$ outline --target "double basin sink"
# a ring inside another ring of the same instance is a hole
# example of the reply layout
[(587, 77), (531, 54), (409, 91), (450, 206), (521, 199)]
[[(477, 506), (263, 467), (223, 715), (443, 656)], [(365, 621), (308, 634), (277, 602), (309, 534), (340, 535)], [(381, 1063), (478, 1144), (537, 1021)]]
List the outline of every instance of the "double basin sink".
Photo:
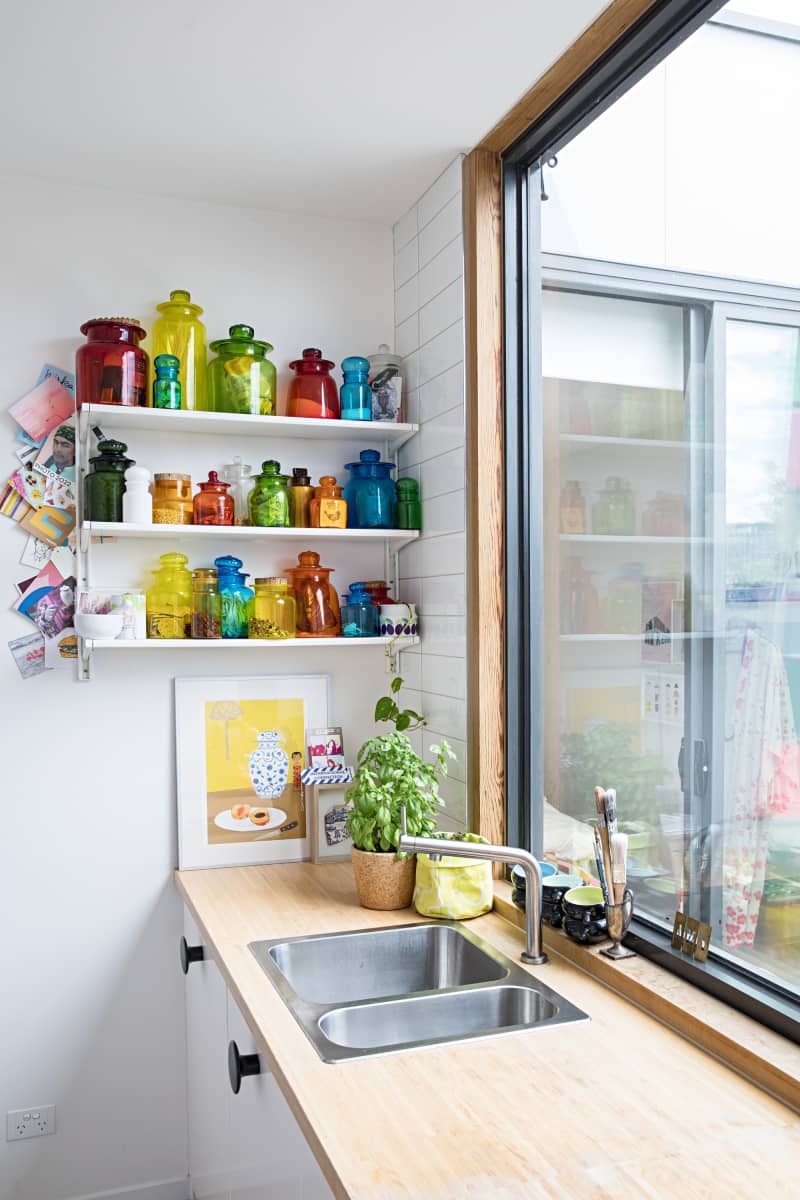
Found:
[(362, 931), (253, 942), (249, 947), (323, 1060), (331, 1063), (396, 1051), (585, 1020), (585, 1014), (462, 925), (450, 920), (431, 924), (414, 924)]

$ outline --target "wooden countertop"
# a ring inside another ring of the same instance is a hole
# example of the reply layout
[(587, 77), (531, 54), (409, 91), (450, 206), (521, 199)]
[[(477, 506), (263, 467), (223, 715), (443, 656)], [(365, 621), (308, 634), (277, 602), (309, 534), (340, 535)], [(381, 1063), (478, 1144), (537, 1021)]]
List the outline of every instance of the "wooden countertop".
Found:
[[(252, 940), (401, 924), (417, 919), (412, 910), (376, 913), (358, 906), (349, 864), (316, 866), (300, 863), (176, 873), (180, 890), (336, 1196), (353, 1200), (456, 1200), (549, 1200), (556, 1196), (616, 1200), (651, 1198), (727, 1200), (758, 1192), (774, 1200), (797, 1196), (800, 1176), (800, 1116), (560, 957), (530, 971), (590, 1015), (588, 1022), (335, 1064), (324, 1064), (248, 948)], [(494, 913), (469, 922), (472, 929), (518, 962), (521, 934)]]

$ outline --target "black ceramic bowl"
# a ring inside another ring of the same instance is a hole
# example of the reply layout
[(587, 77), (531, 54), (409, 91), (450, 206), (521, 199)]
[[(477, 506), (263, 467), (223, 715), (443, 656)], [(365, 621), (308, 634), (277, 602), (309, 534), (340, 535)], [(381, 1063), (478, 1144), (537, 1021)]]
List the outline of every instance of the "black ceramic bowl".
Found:
[(607, 925), (605, 918), (595, 920), (575, 919), (568, 916), (564, 920), (564, 930), (571, 939), (582, 944), (593, 944), (605, 940), (608, 936)]
[(602, 891), (599, 887), (584, 886), (570, 889), (562, 898), (562, 906), (566, 917), (576, 921), (588, 922), (601, 920), (605, 919), (605, 906)]

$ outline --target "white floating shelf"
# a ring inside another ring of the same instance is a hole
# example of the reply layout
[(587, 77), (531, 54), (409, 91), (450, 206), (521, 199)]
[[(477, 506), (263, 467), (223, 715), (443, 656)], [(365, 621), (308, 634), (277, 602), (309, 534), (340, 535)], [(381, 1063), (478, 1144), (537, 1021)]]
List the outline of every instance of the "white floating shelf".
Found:
[(382, 637), (358, 638), (352, 637), (268, 639), (84, 639), (85, 648), (89, 651), (104, 650), (149, 650), (170, 649), (197, 650), (250, 648), (255, 650), (287, 648), (308, 650), (331, 647), (354, 649), (389, 645), (393, 643), (397, 651), (419, 644), (419, 637), (404, 637), (394, 638)]
[(200, 539), (214, 539), (218, 541), (281, 540), (296, 543), (323, 541), (344, 542), (389, 542), (403, 545), (418, 538), (420, 531), (389, 529), (356, 529), (232, 526), (122, 523), (89, 521), (82, 524), (81, 528), (85, 535), (93, 538), (162, 539), (177, 541)]
[(130, 406), (93, 404), (83, 406), (80, 413), (81, 423), (86, 415), (89, 425), (98, 425), (106, 434), (112, 431), (129, 435), (138, 431), (168, 434), (193, 433), (197, 434), (254, 437), (266, 439), (279, 438), (355, 440), (402, 443), (418, 431), (418, 424), (296, 418), (281, 416), (259, 416), (191, 411), (174, 411)]

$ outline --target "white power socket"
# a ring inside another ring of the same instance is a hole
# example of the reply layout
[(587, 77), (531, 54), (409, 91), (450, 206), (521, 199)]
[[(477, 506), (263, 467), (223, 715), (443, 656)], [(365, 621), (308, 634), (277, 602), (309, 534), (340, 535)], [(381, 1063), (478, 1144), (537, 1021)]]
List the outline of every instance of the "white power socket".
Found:
[(7, 1129), (6, 1140), (10, 1141), (38, 1137), (55, 1133), (55, 1118), (56, 1112), (55, 1105), (46, 1105), (11, 1111), (7, 1112)]

